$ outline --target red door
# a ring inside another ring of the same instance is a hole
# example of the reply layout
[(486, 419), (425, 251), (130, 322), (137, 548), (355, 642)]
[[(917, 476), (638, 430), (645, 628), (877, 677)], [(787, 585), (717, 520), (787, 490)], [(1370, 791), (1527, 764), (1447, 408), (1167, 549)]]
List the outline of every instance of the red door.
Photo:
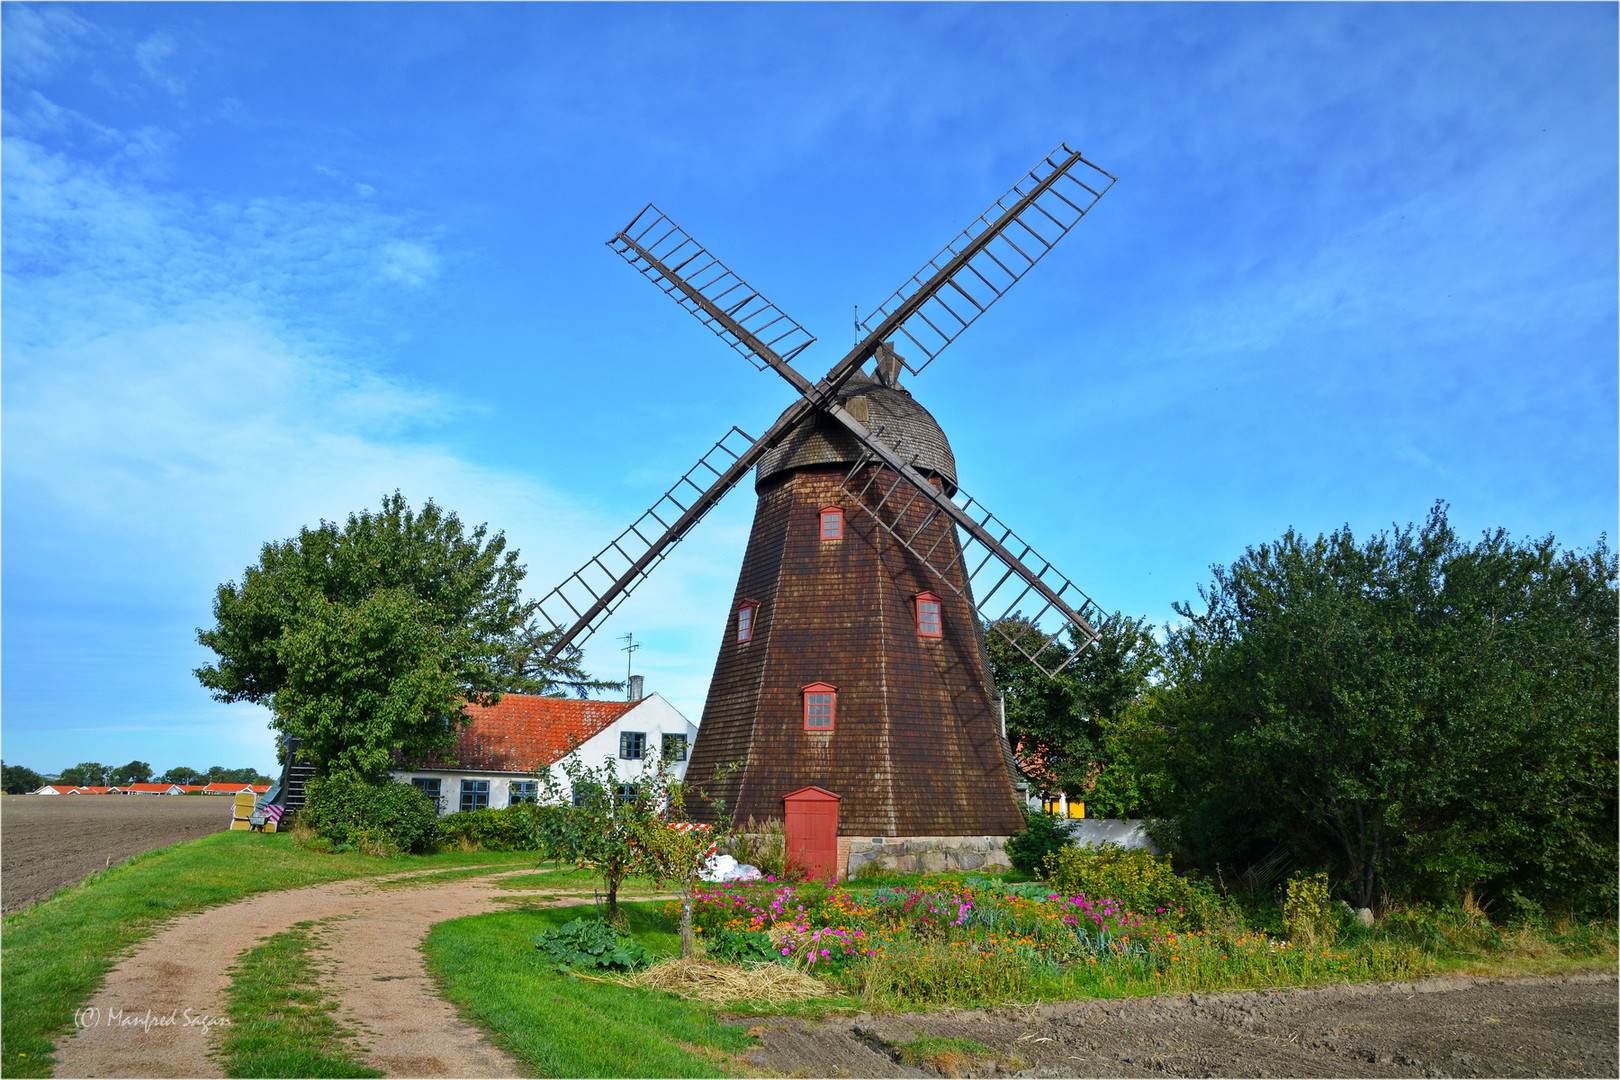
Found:
[(784, 796), (786, 844), (789, 861), (801, 865), (812, 879), (829, 880), (836, 878), (839, 795), (818, 787), (803, 788)]

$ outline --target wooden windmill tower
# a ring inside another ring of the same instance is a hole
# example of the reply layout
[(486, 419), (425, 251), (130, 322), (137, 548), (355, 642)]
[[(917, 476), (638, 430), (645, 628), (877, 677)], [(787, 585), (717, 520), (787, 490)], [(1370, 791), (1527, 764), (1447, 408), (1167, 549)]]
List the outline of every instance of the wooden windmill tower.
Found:
[(783, 817), (810, 862), (841, 870), (849, 861), (930, 851), (929, 867), (995, 861), (1001, 839), (1023, 827), (983, 634), (1015, 612), (1039, 631), (1007, 638), (1050, 675), (1072, 658), (1059, 639), (1071, 627), (1085, 645), (1096, 639), (1094, 602), (960, 488), (950, 445), (935, 420), (899, 382), (902, 370), (917, 374), (1070, 231), (1114, 182), (1112, 177), (1063, 144), (981, 215), (860, 325), (866, 336), (815, 383), (792, 365), (814, 338), (650, 204), (608, 245), (757, 367), (774, 369), (800, 394), (764, 435), (755, 438), (734, 427), (637, 521), (538, 605), (558, 633), (551, 656), (593, 632), (695, 523), (753, 468), (758, 508), (687, 776), (695, 778), (739, 762), (717, 790), (738, 819)]

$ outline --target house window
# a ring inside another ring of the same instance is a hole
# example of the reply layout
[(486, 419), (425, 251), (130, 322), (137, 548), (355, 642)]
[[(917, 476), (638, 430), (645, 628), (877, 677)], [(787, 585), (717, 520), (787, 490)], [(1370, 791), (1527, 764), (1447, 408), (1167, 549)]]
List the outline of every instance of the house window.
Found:
[(576, 808), (598, 803), (602, 798), (604, 793), (600, 786), (592, 783), (579, 783), (574, 786), (572, 792), (572, 803)]
[(489, 804), (489, 796), (490, 784), (489, 780), (478, 780), (464, 779), (461, 783), (460, 809), (464, 811), (487, 808)]
[(434, 801), (436, 808), (440, 807), (442, 792), (440, 778), (419, 778), (411, 779), (412, 786), (423, 792), (426, 796)]
[(645, 756), (646, 736), (643, 732), (628, 732), (621, 732), (619, 748), (619, 758), (630, 760), (640, 760)]
[(843, 534), (843, 512), (840, 507), (830, 506), (820, 509), (820, 539), (825, 540), (841, 539)]
[(739, 605), (737, 616), (737, 635), (736, 639), (738, 643), (746, 642), (751, 639), (756, 609), (760, 606), (757, 601), (745, 600)]
[(815, 731), (833, 731), (835, 722), (835, 709), (837, 688), (827, 683), (817, 682), (803, 687), (804, 715), (805, 729)]
[(672, 761), (685, 761), (687, 757), (687, 748), (688, 738), (686, 734), (663, 734), (662, 739), (662, 750), (665, 760)]
[(639, 789), (638, 785), (626, 783), (617, 785), (615, 792), (615, 803), (633, 803), (637, 796)]
[(511, 781), (509, 785), (509, 804), (528, 803), (538, 803), (538, 781)]
[(917, 632), (924, 637), (942, 637), (942, 609), (940, 597), (931, 593), (922, 593), (915, 598), (916, 608)]

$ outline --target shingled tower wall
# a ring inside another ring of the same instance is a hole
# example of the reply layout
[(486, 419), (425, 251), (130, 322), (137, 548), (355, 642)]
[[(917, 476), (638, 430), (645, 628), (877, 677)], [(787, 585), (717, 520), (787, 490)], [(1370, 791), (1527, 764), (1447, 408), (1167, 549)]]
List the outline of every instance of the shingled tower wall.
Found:
[[(687, 776), (701, 785), (721, 764), (743, 763), (714, 789), (738, 821), (783, 817), (782, 796), (811, 784), (840, 794), (840, 846), (860, 860), (873, 858), (876, 837), (890, 865), (927, 868), (1000, 862), (999, 840), (1023, 828), (976, 619), (968, 601), (945, 586), (857, 505), (842, 483), (860, 450), (824, 420), (811, 422), (759, 468), (757, 511)], [(936, 424), (903, 390), (857, 379), (846, 390), (846, 405), (893, 440), (930, 445), (918, 464), (945, 490), (954, 490), (954, 462)], [(817, 681), (837, 687), (835, 730), (805, 731), (802, 690)], [(915, 598), (926, 591), (941, 597), (941, 637), (919, 635)], [(842, 539), (822, 539), (819, 512), (831, 505), (845, 510)], [(757, 602), (750, 641), (737, 642), (738, 610), (747, 600)], [(941, 519), (920, 544), (957, 545), (955, 532)]]

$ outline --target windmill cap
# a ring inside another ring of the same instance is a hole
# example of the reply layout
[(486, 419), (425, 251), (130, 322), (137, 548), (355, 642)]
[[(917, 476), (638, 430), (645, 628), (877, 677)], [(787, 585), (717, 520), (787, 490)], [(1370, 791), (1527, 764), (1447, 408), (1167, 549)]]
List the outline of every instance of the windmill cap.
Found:
[[(906, 459), (913, 459), (918, 472), (943, 480), (948, 495), (958, 487), (954, 457), (944, 433), (930, 413), (903, 388), (886, 386), (858, 371), (841, 388), (840, 399), (845, 408)], [(834, 419), (819, 410), (811, 414), (760, 460), (756, 473), (756, 490), (777, 474), (802, 467), (835, 464), (855, 464), (864, 452), (856, 439)]]

